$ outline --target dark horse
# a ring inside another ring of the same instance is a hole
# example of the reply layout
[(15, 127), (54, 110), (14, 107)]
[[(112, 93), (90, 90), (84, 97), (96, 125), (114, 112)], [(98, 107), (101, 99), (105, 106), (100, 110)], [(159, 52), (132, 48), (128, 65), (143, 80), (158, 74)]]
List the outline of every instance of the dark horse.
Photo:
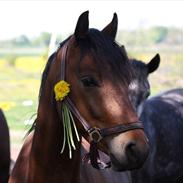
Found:
[[(129, 86), (130, 96), (130, 98), (134, 107), (137, 111), (140, 111), (141, 107), (141, 106), (150, 94), (150, 85), (148, 79), (149, 74), (152, 74), (159, 66), (160, 61), (160, 57), (158, 53), (147, 63), (143, 63), (145, 62), (135, 59), (130, 59), (130, 64), (131, 62), (135, 74)], [(86, 164), (82, 163), (81, 166), (81, 183), (101, 183), (99, 182), (106, 183), (118, 183), (120, 182), (125, 183), (129, 183), (132, 181), (131, 177), (130, 172), (124, 172), (118, 173), (120, 172), (115, 172), (111, 169), (107, 169), (99, 171), (94, 169), (93, 168), (90, 164)], [(88, 149), (87, 144), (87, 142), (83, 141), (84, 146), (86, 150)], [(126, 53), (124, 46), (122, 46), (122, 51)]]
[(133, 105), (138, 112), (140, 112), (140, 108), (144, 101), (149, 97), (150, 93), (150, 85), (148, 79), (150, 74), (151, 74), (155, 71), (156, 71), (159, 66), (160, 62), (160, 58), (159, 54), (156, 54), (147, 64), (142, 61), (135, 59), (130, 59), (131, 63), (135, 73), (134, 77), (129, 87), (130, 94), (130, 98), (132, 102)]
[(183, 89), (173, 89), (156, 96), (148, 99), (145, 103), (140, 117), (144, 124), (144, 127), (149, 140), (150, 146), (150, 152), (148, 158), (142, 168), (138, 170), (132, 172), (132, 178), (134, 183), (183, 183), (183, 157), (182, 159), (183, 151), (183, 97)]
[(9, 130), (6, 119), (4, 115), (2, 110), (0, 108), (0, 183), (6, 183), (8, 182), (10, 167), (10, 143)]
[[(61, 107), (64, 104), (70, 109), (74, 116), (74, 120), (80, 136), (83, 135), (91, 145), (89, 154), (91, 163), (99, 169), (97, 149), (98, 148), (110, 156), (111, 165), (113, 169), (119, 171), (137, 168), (143, 164), (148, 154), (148, 145), (146, 137), (141, 125), (128, 97), (128, 86), (131, 80), (132, 72), (128, 59), (123, 53), (120, 48), (114, 41), (117, 30), (117, 16), (115, 13), (112, 21), (101, 31), (94, 29), (89, 29), (88, 12), (84, 12), (79, 18), (75, 29), (75, 33), (62, 43), (58, 49), (49, 59), (44, 71), (41, 85), (39, 103), (35, 128), (33, 136), (29, 136), (20, 153), (17, 161), (10, 178), (9, 183), (15, 182), (20, 183), (48, 183), (53, 182), (76, 183), (80, 182), (80, 151), (81, 142), (77, 141), (76, 136), (73, 136), (76, 148), (73, 152), (72, 160), (69, 157), (69, 147), (67, 143), (63, 153), (61, 153), (62, 145), (64, 141), (64, 124), (62, 118)], [(63, 103), (55, 100), (54, 87), (63, 76), (66, 76), (66, 80), (70, 85), (71, 92), (63, 101)]]

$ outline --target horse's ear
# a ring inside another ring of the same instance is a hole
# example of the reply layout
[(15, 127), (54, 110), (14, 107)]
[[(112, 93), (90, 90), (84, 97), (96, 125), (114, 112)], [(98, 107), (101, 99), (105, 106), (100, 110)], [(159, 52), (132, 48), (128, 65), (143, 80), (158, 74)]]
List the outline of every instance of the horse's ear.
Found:
[(88, 17), (89, 11), (85, 11), (87, 12), (84, 12), (79, 16), (75, 30), (74, 34), (77, 40), (83, 39), (85, 38), (88, 31), (89, 26), (89, 22)]
[(118, 24), (118, 18), (116, 13), (114, 13), (112, 21), (102, 30), (103, 33), (109, 36), (110, 36), (114, 41), (116, 36)]
[(148, 73), (152, 73), (153, 72), (159, 67), (160, 61), (160, 55), (158, 54), (156, 54), (147, 65), (148, 71)]

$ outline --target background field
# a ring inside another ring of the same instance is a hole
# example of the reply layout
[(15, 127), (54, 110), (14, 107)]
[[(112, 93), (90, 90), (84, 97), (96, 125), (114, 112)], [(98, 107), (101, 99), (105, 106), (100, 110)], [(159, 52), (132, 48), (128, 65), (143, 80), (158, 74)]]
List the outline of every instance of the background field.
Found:
[[(30, 126), (34, 120), (36, 116), (38, 101), (38, 97), (41, 75), (47, 59), (49, 42), (50, 42), (51, 34), (47, 33), (42, 33), (37, 40), (29, 40), (24, 36), (11, 40), (3, 41), (0, 47), (0, 107), (4, 110), (10, 130), (12, 151), (14, 152), (11, 156), (15, 159), (23, 141), (24, 136)], [(142, 41), (143, 39), (138, 38), (137, 41), (133, 32), (129, 35), (123, 36), (128, 32), (123, 32), (117, 36), (118, 42), (123, 43), (130, 57), (147, 62), (157, 53), (159, 53), (161, 57), (161, 63), (159, 69), (150, 76), (151, 92), (152, 96), (167, 89), (179, 87), (183, 87), (183, 43), (178, 43), (171, 37), (174, 42), (170, 42), (168, 37), (163, 38), (160, 42), (157, 38), (163, 36), (159, 33), (156, 37), (149, 40), (143, 46)], [(137, 37), (149, 37), (148, 35), (143, 34), (141, 29), (141, 34), (137, 31), (136, 33)], [(57, 41), (61, 40), (61, 36), (58, 36)]]

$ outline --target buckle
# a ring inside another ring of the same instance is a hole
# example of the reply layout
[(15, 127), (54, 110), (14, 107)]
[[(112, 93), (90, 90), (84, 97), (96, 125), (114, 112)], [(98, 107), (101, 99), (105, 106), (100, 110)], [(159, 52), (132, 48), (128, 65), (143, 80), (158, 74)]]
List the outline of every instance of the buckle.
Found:
[(94, 127), (88, 130), (88, 131), (90, 138), (90, 139), (96, 143), (98, 142), (103, 138), (100, 132), (100, 130), (101, 129)]

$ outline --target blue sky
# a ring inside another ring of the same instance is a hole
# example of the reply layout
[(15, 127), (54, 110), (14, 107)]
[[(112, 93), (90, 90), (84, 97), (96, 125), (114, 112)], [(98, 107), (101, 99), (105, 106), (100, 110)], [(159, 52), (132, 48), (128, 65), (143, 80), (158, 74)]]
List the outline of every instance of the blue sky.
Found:
[(166, 0), (156, 1), (158, 0), (153, 1), (143, 0), (145, 1), (131, 0), (125, 1), (123, 0), (119, 1), (111, 0), (89, 1), (85, 0), (81, 1), (70, 1), (72, 0), (64, 1), (15, 1), (0, 1), (0, 20), (1, 24), (0, 35), (0, 39), (4, 39), (14, 37), (23, 34), (33, 37), (44, 31), (50, 32), (58, 34), (67, 34), (73, 32), (79, 15), (84, 11), (89, 10), (90, 27), (101, 29), (107, 24), (111, 21), (114, 12), (118, 13), (119, 25), (119, 29), (132, 29), (140, 27), (148, 27), (153, 25), (172, 26), (179, 27), (183, 28), (183, 1), (164, 1)]

